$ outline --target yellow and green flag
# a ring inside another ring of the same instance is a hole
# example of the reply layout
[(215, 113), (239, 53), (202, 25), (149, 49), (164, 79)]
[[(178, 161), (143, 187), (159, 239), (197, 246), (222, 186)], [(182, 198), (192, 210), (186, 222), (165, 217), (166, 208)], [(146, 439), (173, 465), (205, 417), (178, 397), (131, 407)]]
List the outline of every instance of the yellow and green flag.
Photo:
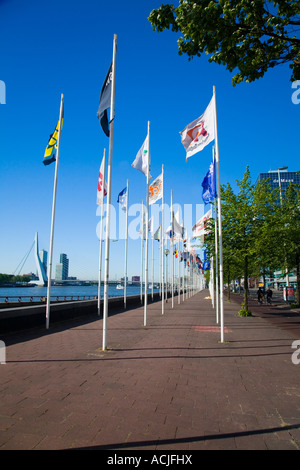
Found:
[[(50, 135), (47, 147), (46, 148), (43, 161), (44, 165), (48, 165), (55, 161), (56, 152), (57, 148), (57, 144), (59, 128), (59, 120), (53, 134)], [(63, 123), (63, 118), (62, 120), (62, 125)]]

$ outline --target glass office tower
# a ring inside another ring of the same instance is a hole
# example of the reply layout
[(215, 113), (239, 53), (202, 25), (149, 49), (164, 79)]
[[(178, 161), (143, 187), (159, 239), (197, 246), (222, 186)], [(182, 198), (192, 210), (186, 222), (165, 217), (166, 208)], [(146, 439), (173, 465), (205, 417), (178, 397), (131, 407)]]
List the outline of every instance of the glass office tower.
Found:
[[(281, 190), (283, 198), (286, 189), (290, 183), (300, 185), (300, 172), (298, 175), (296, 171), (278, 170), (274, 170), (267, 172), (263, 173), (259, 173), (257, 180), (258, 181), (265, 179), (269, 179), (269, 183), (272, 190), (281, 186)], [(280, 174), (280, 180), (278, 179)]]

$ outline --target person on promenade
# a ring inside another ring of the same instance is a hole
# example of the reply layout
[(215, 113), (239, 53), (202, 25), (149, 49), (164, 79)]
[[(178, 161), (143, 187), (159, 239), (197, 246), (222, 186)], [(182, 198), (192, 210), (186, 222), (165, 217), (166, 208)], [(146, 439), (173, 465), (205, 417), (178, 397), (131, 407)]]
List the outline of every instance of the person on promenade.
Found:
[(269, 286), (266, 292), (266, 300), (268, 304), (271, 304), (272, 297), (272, 293), (273, 293), (270, 287)]
[(263, 298), (264, 294), (263, 296), (263, 292), (260, 286), (257, 292), (257, 299), (259, 304), (262, 304)]

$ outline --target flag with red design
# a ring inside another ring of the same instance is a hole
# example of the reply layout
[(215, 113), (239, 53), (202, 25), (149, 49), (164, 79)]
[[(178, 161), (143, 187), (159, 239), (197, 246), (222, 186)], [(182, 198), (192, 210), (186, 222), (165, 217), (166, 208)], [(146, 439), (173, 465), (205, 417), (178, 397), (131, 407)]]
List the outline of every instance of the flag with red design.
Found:
[(98, 180), (97, 197), (97, 203), (98, 205), (102, 205), (104, 201), (104, 196), (108, 195), (107, 194), (107, 184), (105, 180), (104, 185), (104, 190), (103, 192), (103, 187), (104, 163), (104, 157), (103, 159), (100, 167)]
[(199, 118), (188, 124), (182, 132), (180, 132), (181, 137), (181, 141), (183, 145), (186, 150), (186, 159), (187, 159), (196, 153), (202, 150), (207, 145), (215, 138), (214, 126), (215, 116), (214, 117), (215, 109), (215, 100), (213, 96), (208, 106), (203, 114)]

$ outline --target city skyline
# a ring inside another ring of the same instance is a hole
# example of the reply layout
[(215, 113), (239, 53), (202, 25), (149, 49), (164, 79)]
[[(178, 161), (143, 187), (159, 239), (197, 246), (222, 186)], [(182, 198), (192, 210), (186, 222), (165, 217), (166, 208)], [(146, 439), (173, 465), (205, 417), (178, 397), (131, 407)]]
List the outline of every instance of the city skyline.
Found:
[[(285, 165), (296, 171), (300, 145), (298, 137), (300, 107), (296, 82), (291, 84), (288, 64), (269, 70), (262, 79), (232, 87), (232, 74), (225, 67), (209, 62), (207, 57), (192, 59), (177, 54), (177, 34), (170, 31), (158, 34), (153, 31), (147, 18), (152, 10), (160, 6), (161, 0), (132, 1), (127, 4), (117, 0), (102, 5), (92, 0), (72, 2), (53, 0), (52, 9), (59, 12), (55, 22), (56, 34), (50, 37), (44, 26), (49, 14), (47, 3), (31, 1), (11, 0), (0, 4), (0, 32), (2, 65), (0, 80), (5, 83), (6, 99), (0, 106), (0, 129), (1, 219), (5, 227), (0, 233), (0, 271), (12, 273), (31, 245), (35, 231), (39, 232), (40, 245), (49, 253), (51, 215), (54, 175), (54, 164), (44, 166), (42, 162), (49, 137), (58, 122), (60, 97), (64, 92), (65, 110), (61, 141), (53, 254), (53, 260), (57, 260), (60, 253), (67, 253), (71, 261), (69, 275), (82, 279), (98, 279), (99, 241), (97, 236), (100, 214), (96, 201), (98, 176), (104, 148), (108, 149), (108, 139), (101, 129), (97, 115), (100, 92), (112, 58), (113, 35), (117, 33), (116, 104), (112, 176), (112, 203), (118, 215), (117, 197), (129, 178), (129, 205), (132, 211), (146, 199), (146, 177), (131, 166), (147, 134), (147, 121), (151, 123), (150, 151), (151, 155), (151, 175), (156, 179), (164, 164), (165, 178), (165, 203), (170, 205), (171, 189), (176, 203), (184, 214), (184, 205), (192, 205), (191, 222), (185, 224), (190, 234), (199, 216), (210, 208), (203, 205), (201, 184), (212, 160), (212, 143), (186, 162), (186, 153), (179, 134), (185, 127), (204, 112), (216, 86), (220, 155), (220, 184), (230, 183), (236, 190), (236, 180), (241, 180), (248, 164), (253, 182), (261, 171), (275, 170)], [(110, 278), (124, 276), (124, 239), (110, 243)], [(128, 239), (128, 276), (140, 275), (140, 240)], [(34, 259), (28, 260), (28, 270), (34, 270)], [(158, 270), (158, 245), (155, 246), (156, 268)], [(131, 215), (137, 226), (139, 215)], [(152, 246), (149, 242), (149, 261)], [(50, 60), (55, 50), (55, 61)]]

